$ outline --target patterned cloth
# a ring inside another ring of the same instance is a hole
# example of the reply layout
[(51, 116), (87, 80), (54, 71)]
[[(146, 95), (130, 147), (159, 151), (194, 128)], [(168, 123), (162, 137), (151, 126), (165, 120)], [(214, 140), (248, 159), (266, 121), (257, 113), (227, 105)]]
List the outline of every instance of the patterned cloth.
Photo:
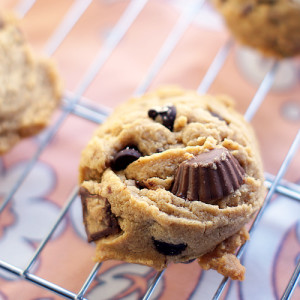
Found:
[[(79, 156), (97, 125), (80, 117), (69, 115), (61, 125), (57, 133), (40, 156), (28, 176), (18, 189), (0, 217), (0, 260), (22, 269), (26, 267), (35, 250), (51, 228), (68, 198), (77, 184)], [(300, 202), (275, 194), (250, 242), (242, 259), (247, 269), (245, 282), (230, 282), (224, 293), (226, 299), (263, 300), (280, 298), (300, 256)], [(187, 5), (187, 1), (166, 1), (150, 0), (123, 39), (107, 61), (85, 93), (89, 103), (107, 111), (130, 96), (144, 77), (164, 41)], [(300, 68), (299, 59), (280, 61), (273, 87), (252, 121), (259, 140), (266, 172), (276, 174), (300, 126)], [(209, 4), (204, 4), (149, 88), (164, 84), (178, 84), (186, 88), (196, 89), (200, 83), (214, 57), (230, 36), (219, 17)], [(30, 271), (43, 278), (73, 292), (78, 292), (94, 265), (92, 259), (94, 246), (87, 243), (82, 223), (80, 200), (77, 198)], [(66, 91), (76, 91), (86, 71), (129, 2), (97, 0), (92, 3), (54, 55), (65, 83)], [(263, 58), (254, 51), (234, 44), (223, 67), (209, 90), (210, 93), (226, 93), (236, 99), (238, 110), (244, 113), (272, 61)], [(156, 272), (151, 268), (114, 261), (104, 263), (85, 296), (89, 299), (141, 299)], [(211, 299), (222, 278), (216, 271), (202, 271), (194, 261), (190, 264), (170, 265), (158, 285), (151, 299)], [(35, 48), (42, 52), (48, 40), (71, 6), (73, 1), (48, 1), (38, 0), (23, 19), (22, 28)], [(9, 153), (0, 159), (0, 201), (5, 198), (47, 134), (48, 130), (36, 137), (24, 140)], [(13, 299), (62, 299), (51, 292), (0, 269), (0, 300)], [(295, 183), (300, 181), (299, 173), (300, 155), (299, 150), (284, 178)], [(2, 8), (13, 10), (16, 6), (16, 0), (2, 0)], [(298, 284), (292, 299), (300, 299), (300, 288)], [(59, 109), (53, 118), (51, 128), (62, 113)]]

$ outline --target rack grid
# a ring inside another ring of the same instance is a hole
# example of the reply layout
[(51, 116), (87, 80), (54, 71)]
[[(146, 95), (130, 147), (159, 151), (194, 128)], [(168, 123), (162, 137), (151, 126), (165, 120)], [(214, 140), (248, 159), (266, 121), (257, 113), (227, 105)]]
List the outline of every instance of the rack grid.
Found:
[[(147, 3), (147, 0), (131, 0), (123, 14), (116, 24), (78, 85), (74, 92), (65, 92), (60, 115), (45, 133), (42, 140), (33, 156), (27, 162), (23, 171), (0, 204), (0, 215), (11, 201), (21, 185), (27, 177), (43, 152), (61, 127), (68, 116), (72, 114), (97, 124), (102, 122), (109, 115), (109, 110), (91, 103), (84, 95), (98, 73), (130, 28)], [(32, 268), (74, 202), (78, 193), (78, 189), (76, 185), (50, 230), (38, 246), (34, 254), (25, 268), (19, 268), (10, 263), (0, 260), (0, 269), (53, 292), (64, 298), (71, 299), (86, 299), (85, 294), (92, 283), (102, 264), (96, 263), (77, 294), (63, 287), (46, 280), (34, 274)], [(194, 19), (205, 3), (205, 0), (189, 1), (182, 11), (175, 25), (172, 29), (161, 47), (143, 79), (136, 89), (134, 94), (141, 94), (146, 91)], [(300, 185), (282, 179), (292, 159), (297, 152), (300, 144), (300, 132), (299, 130), (280, 168), (276, 175), (265, 173), (266, 185), (269, 190), (263, 206), (257, 215), (250, 229), (250, 234), (255, 238), (254, 232), (261, 218), (274, 194), (282, 195), (296, 201), (300, 201)], [(59, 26), (47, 43), (45, 50), (46, 54), (53, 55), (92, 2), (92, 0), (75, 0)], [(274, 61), (258, 88), (245, 114), (245, 119), (251, 122), (271, 88), (280, 63)], [(224, 64), (234, 44), (233, 40), (229, 39), (220, 49), (209, 67), (198, 88), (199, 93), (207, 92)], [(291, 299), (300, 275), (300, 260), (299, 260), (282, 296), (281, 299)], [(23, 18), (38, 0), (23, 0), (18, 3), (16, 10)], [(150, 299), (153, 292), (164, 274), (165, 270), (157, 273), (142, 299)], [(220, 299), (225, 288), (228, 283), (228, 278), (223, 278), (212, 299)], [(241, 257), (248, 242), (239, 249), (237, 256)]]

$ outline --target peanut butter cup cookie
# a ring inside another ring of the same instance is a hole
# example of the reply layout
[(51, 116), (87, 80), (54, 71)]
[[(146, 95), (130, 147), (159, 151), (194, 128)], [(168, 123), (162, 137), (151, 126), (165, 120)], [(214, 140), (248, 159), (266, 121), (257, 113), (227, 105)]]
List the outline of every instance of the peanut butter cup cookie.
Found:
[(55, 66), (49, 59), (36, 56), (31, 48), (26, 41), (19, 27), (17, 19), (13, 16), (8, 14), (0, 14), (0, 109), (0, 154), (3, 154), (9, 150), (22, 138), (36, 134), (47, 125), (51, 114), (58, 104), (61, 97), (62, 90), (61, 85)]
[(244, 44), (257, 49), (268, 56), (273, 56), (280, 58), (295, 56), (300, 53), (300, 4), (299, 0), (212, 0), (217, 8), (223, 16), (229, 28), (238, 41)]
[(199, 95), (195, 92), (182, 90), (178, 88), (163, 88), (140, 97), (133, 98), (116, 109), (106, 122), (100, 126), (82, 154), (80, 165), (80, 192), (83, 210), (83, 217), (88, 239), (96, 243), (96, 259), (100, 261), (115, 259), (151, 266), (159, 270), (164, 268), (170, 263), (188, 262), (198, 257), (201, 266), (206, 269), (213, 268), (225, 275), (241, 281), (244, 277), (244, 268), (234, 254), (238, 246), (242, 245), (248, 238), (248, 234), (244, 226), (261, 206), (264, 196), (263, 176), (262, 167), (253, 131), (241, 115), (234, 110), (233, 102), (225, 96), (215, 97), (208, 95)]

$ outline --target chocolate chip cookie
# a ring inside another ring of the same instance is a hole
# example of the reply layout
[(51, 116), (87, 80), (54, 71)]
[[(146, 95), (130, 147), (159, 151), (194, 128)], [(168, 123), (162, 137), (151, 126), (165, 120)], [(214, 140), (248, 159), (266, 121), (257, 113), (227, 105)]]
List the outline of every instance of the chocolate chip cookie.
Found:
[(216, 7), (224, 17), (229, 28), (238, 41), (244, 44), (257, 49), (268, 56), (273, 56), (280, 58), (295, 56), (300, 53), (300, 2), (297, 0), (213, 0)]
[(234, 254), (237, 248), (249, 238), (244, 226), (263, 203), (264, 193), (262, 165), (253, 131), (240, 114), (235, 111), (232, 100), (224, 96), (199, 95), (195, 92), (173, 87), (160, 89), (132, 99), (118, 107), (110, 117), (97, 130), (88, 145), (83, 151), (80, 163), (80, 193), (82, 202), (84, 223), (89, 241), (96, 243), (96, 259), (100, 261), (115, 259), (151, 266), (159, 270), (164, 268), (170, 263), (187, 262), (197, 258), (204, 269), (214, 268), (224, 275), (241, 280), (244, 276), (244, 268)]
[(37, 56), (29, 45), (19, 27), (18, 21), (14, 16), (7, 14), (0, 14), (0, 87), (0, 154), (3, 154), (12, 148), (20, 139), (36, 134), (47, 125), (50, 117), (53, 111), (57, 106), (61, 97), (62, 91), (61, 83), (55, 65), (47, 58), (42, 58)]

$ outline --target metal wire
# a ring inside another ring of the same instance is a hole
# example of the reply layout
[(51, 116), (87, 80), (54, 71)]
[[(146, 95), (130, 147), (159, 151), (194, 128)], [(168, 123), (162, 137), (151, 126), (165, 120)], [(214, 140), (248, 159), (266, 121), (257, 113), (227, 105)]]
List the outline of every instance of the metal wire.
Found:
[[(300, 201), (300, 186), (291, 182), (289, 182), (282, 180), (281, 183), (276, 186), (276, 193), (283, 196), (287, 197), (294, 200)], [(269, 190), (274, 180), (275, 176), (268, 173), (265, 173), (265, 185)]]
[(197, 90), (198, 93), (201, 94), (206, 93), (212, 84), (223, 65), (226, 60), (227, 57), (233, 44), (233, 40), (229, 39), (220, 49), (210, 65), (202, 81)]
[(204, 4), (206, 0), (198, 0), (196, 1), (192, 1), (191, 5), (186, 6), (181, 15), (170, 34), (168, 36), (149, 69), (147, 72), (145, 77), (138, 87), (134, 93), (134, 95), (139, 95), (145, 92), (154, 78), (157, 74), (172, 52), (182, 36), (192, 22), (195, 17)]
[[(99, 107), (92, 107), (82, 99), (83, 94), (90, 85), (99, 71), (132, 24), (147, 2), (146, 0), (132, 0), (108, 38), (80, 82), (76, 90), (71, 97), (65, 96), (63, 103), (61, 116), (51, 129), (26, 167), (24, 171), (0, 206), (0, 215), (31, 170), (42, 152), (70, 113), (74, 114), (83, 118), (100, 124), (110, 112)], [(34, 283), (68, 299), (82, 299), (100, 268), (101, 263), (96, 263), (77, 295), (53, 283), (43, 279), (29, 272), (30, 269), (61, 222), (76, 198), (78, 187), (75, 187), (73, 192), (58, 216), (56, 221), (37, 249), (24, 270), (0, 260), (0, 268)], [(200, 0), (188, 6), (182, 13), (179, 19), (155, 58), (143, 80), (136, 90), (135, 94), (144, 93), (174, 49), (181, 37), (193, 20), (199, 10), (206, 0)], [(276, 177), (270, 174), (266, 174), (266, 186), (270, 189), (265, 202), (252, 225), (250, 233), (255, 229), (272, 196), (275, 192), (299, 201), (300, 197), (299, 186), (288, 182), (283, 182), (281, 179), (287, 169), (289, 164), (299, 145), (300, 137), (299, 131)], [(66, 15), (63, 21), (49, 40), (45, 48), (46, 53), (53, 54), (87, 8), (92, 1), (77, 0)], [(209, 88), (221, 69), (232, 47), (233, 41), (229, 39), (221, 48), (212, 62), (198, 89), (198, 93), (205, 93)], [(274, 62), (270, 70), (265, 77), (245, 113), (245, 117), (249, 122), (254, 116), (271, 87), (273, 83), (278, 63)], [(300, 269), (299, 261), (281, 299), (290, 299), (299, 277)], [(157, 273), (143, 298), (145, 300), (150, 298), (165, 270)], [(19, 2), (17, 10), (22, 17), (26, 14), (36, 1), (28, 0)], [(229, 279), (225, 277), (216, 292), (213, 299), (219, 299)], [(244, 244), (236, 255), (241, 256), (247, 244)]]
[(21, 18), (25, 16), (34, 4), (35, 4), (36, 0), (21, 0), (15, 9), (16, 12)]
[(266, 96), (269, 91), (270, 90), (273, 83), (277, 68), (279, 63), (276, 61), (274, 61), (270, 70), (266, 75), (260, 85), (246, 112), (244, 116), (245, 120), (249, 121), (250, 122), (259, 108)]
[(65, 16), (62, 22), (57, 28), (53, 35), (52, 36), (48, 41), (45, 47), (45, 53), (49, 56), (53, 55), (65, 38), (89, 6), (91, 4), (92, 0), (76, 0), (71, 7)]
[(289, 282), (283, 295), (281, 299), (282, 300), (286, 300), (291, 299), (294, 290), (295, 290), (298, 280), (299, 282), (300, 272), (300, 259), (298, 259), (298, 262), (296, 267)]
[(92, 82), (101, 68), (107, 60), (111, 54), (123, 37), (137, 17), (144, 7), (149, 0), (132, 0), (127, 8), (125, 12), (121, 17), (113, 30), (112, 34), (107, 38), (103, 47), (99, 52), (95, 59), (86, 73), (82, 78), (81, 83), (75, 91), (75, 95), (78, 95), (79, 99), (81, 97)]
[(70, 299), (75, 299), (76, 295), (76, 294), (71, 292), (64, 288), (51, 282), (41, 278), (40, 277), (30, 273), (23, 274), (23, 270), (5, 262), (1, 260), (0, 261), (0, 268), (7, 271), (8, 272), (17, 276), (25, 279), (39, 286), (49, 290), (65, 298)]
[[(92, 108), (87, 106), (82, 103), (78, 103), (72, 106), (72, 114), (76, 115), (80, 117), (99, 124), (103, 122), (106, 118), (109, 115), (105, 112), (94, 110)], [(72, 100), (67, 99), (69, 98), (65, 98), (63, 99), (62, 108), (63, 110), (68, 111), (70, 110), (70, 105), (72, 105)], [(92, 107), (96, 109), (98, 108), (94, 107)]]
[(52, 225), (51, 229), (45, 237), (44, 239), (39, 246), (33, 256), (30, 260), (28, 264), (23, 271), (23, 275), (27, 273), (33, 264), (36, 260), (43, 249), (47, 243), (50, 239), (53, 234), (65, 215), (68, 210), (76, 198), (78, 194), (78, 187), (75, 187), (72, 193), (70, 198), (66, 203), (53, 226)]
[(86, 292), (100, 268), (102, 264), (103, 263), (97, 262), (99, 263), (96, 263), (91, 272), (87, 278), (85, 282), (81, 288), (79, 292), (76, 296), (75, 299), (83, 299), (83, 296)]
[(150, 298), (158, 283), (162, 277), (165, 271), (165, 269), (163, 270), (158, 272), (151, 283), (144, 296), (143, 299), (144, 300), (150, 299)]

